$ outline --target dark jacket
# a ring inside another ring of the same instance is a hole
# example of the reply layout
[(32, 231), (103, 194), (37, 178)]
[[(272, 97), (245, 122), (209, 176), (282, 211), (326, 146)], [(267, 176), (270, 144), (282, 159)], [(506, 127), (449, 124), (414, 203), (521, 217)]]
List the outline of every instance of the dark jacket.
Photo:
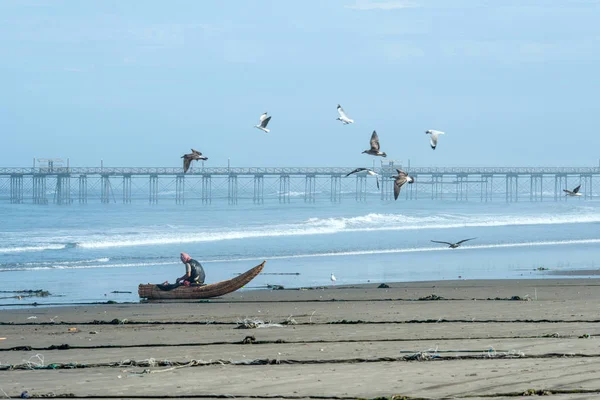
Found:
[(203, 269), (203, 268), (199, 262), (191, 258), (188, 262), (191, 268), (190, 275), (190, 277), (186, 279), (192, 283), (200, 283), (200, 284), (204, 283), (205, 279), (205, 273)]

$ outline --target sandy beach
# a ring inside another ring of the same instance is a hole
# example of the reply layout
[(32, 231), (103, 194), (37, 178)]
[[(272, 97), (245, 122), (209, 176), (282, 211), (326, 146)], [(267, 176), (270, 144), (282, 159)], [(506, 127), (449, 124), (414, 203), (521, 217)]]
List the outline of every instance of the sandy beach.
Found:
[(527, 394), (545, 394), (567, 399), (587, 398), (600, 394), (600, 374), (598, 370), (600, 322), (598, 307), (600, 279), (548, 279), (540, 280), (452, 281), (407, 283), (389, 283), (385, 289), (372, 285), (330, 287), (306, 290), (242, 291), (211, 301), (112, 304), (3, 310), (0, 314), (0, 396), (15, 398), (26, 390), (32, 396), (115, 398), (144, 397), (332, 398), (338, 399), (386, 397), (406, 398), (505, 398)]

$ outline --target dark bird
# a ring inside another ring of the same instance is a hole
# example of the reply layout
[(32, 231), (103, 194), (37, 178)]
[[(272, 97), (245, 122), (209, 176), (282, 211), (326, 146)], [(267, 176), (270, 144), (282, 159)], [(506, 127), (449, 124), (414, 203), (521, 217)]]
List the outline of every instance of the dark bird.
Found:
[(581, 184), (575, 188), (571, 191), (566, 189), (563, 189), (564, 192), (566, 192), (566, 195), (571, 196), (580, 196), (582, 195), (579, 191), (581, 187)]
[(183, 163), (184, 173), (186, 173), (190, 167), (192, 161), (197, 160), (208, 160), (208, 158), (202, 155), (202, 153), (194, 149), (191, 149), (193, 153), (185, 154), (180, 158), (184, 158)]
[(414, 178), (410, 177), (407, 173), (399, 169), (397, 169), (398, 174), (399, 175), (391, 177), (395, 179), (394, 184), (394, 199), (397, 200), (398, 196), (399, 196), (401, 187), (406, 183), (412, 184), (414, 182)]
[(271, 118), (271, 116), (268, 116), (267, 118), (267, 111), (260, 116), (259, 123), (258, 125), (255, 125), (255, 127), (267, 133), (271, 132), (269, 131), (271, 130), (267, 129), (267, 126)]
[(373, 131), (370, 141), (370, 149), (362, 152), (370, 155), (386, 157), (387, 156), (385, 152), (381, 152), (380, 149), (380, 145), (378, 136), (376, 132), (377, 131)]
[(470, 240), (477, 239), (475, 238), (468, 238), (470, 239), (465, 239), (455, 243), (453, 243), (442, 241), (437, 241), (431, 240), (431, 242), (438, 243), (446, 244), (449, 245), (449, 248), (457, 248), (463, 243)]
[(378, 178), (379, 174), (372, 170), (367, 168), (356, 168), (356, 169), (348, 173), (346, 176), (347, 177), (352, 174), (356, 174), (364, 172), (369, 175), (377, 177), (376, 178), (376, 182), (378, 190), (379, 188), (379, 180)]

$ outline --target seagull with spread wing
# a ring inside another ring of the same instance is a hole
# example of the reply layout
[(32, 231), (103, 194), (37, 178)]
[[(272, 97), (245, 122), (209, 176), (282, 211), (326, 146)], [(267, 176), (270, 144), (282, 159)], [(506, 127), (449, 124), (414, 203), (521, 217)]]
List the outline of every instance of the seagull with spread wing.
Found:
[(255, 125), (255, 127), (267, 133), (271, 132), (269, 131), (271, 130), (267, 129), (267, 126), (271, 118), (271, 116), (268, 116), (267, 118), (267, 111), (260, 116), (259, 124), (257, 125)]
[(184, 173), (186, 173), (190, 167), (192, 161), (203, 160), (208, 160), (208, 158), (207, 157), (202, 155), (202, 153), (194, 149), (191, 149), (193, 153), (185, 154), (180, 158), (184, 158), (183, 163)]
[(438, 243), (446, 244), (450, 247), (448, 248), (457, 248), (463, 243), (470, 240), (477, 239), (475, 238), (468, 238), (470, 239), (465, 239), (455, 243), (448, 242), (442, 241), (437, 241), (431, 240), (431, 242)]
[(370, 142), (370, 149), (362, 152), (371, 155), (376, 156), (387, 157), (386, 153), (380, 151), (380, 145), (378, 136), (375, 130), (374, 130), (371, 137)]
[(394, 182), (394, 199), (397, 200), (398, 196), (399, 196), (401, 187), (406, 183), (412, 184), (414, 182), (414, 178), (410, 177), (407, 173), (399, 169), (397, 169), (398, 175), (391, 177), (395, 179)]
[(360, 174), (365, 173), (371, 176), (375, 176), (376, 180), (377, 187), (378, 189), (380, 188), (379, 184), (379, 180), (378, 178), (379, 174), (372, 170), (368, 168), (357, 168), (349, 173), (345, 176), (347, 177), (353, 174)]
[(579, 193), (580, 187), (581, 189), (581, 184), (579, 185), (571, 191), (566, 189), (564, 189), (562, 190), (567, 193), (565, 194), (568, 196), (581, 196), (582, 194), (583, 193)]
[(340, 116), (335, 120), (339, 120), (344, 124), (350, 124), (354, 122), (354, 120), (347, 117), (342, 107), (338, 103), (337, 110)]
[(435, 130), (428, 130), (424, 133), (432, 135), (431, 136), (430, 139), (430, 144), (432, 149), (435, 150), (435, 149), (437, 145), (439, 135), (441, 135), (445, 134), (444, 132)]

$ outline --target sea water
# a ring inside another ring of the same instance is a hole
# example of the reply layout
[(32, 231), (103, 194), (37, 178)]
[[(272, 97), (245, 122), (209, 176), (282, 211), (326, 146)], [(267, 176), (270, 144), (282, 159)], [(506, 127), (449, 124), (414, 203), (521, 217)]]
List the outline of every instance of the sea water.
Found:
[[(228, 205), (226, 201), (215, 201), (209, 205), (191, 201), (183, 205), (164, 203), (59, 205), (0, 204), (0, 307), (11, 307), (15, 305), (92, 303), (105, 301), (138, 302), (137, 287), (139, 283), (173, 282), (185, 272), (178, 253), (186, 252), (203, 264), (208, 283), (232, 278), (265, 260), (266, 268), (245, 289), (282, 285), (287, 288), (329, 285), (332, 272), (337, 278), (336, 285), (387, 282), (470, 279), (543, 278), (560, 276), (574, 270), (590, 270), (578, 278), (590, 277), (600, 261), (600, 201), (577, 198), (559, 202), (521, 202), (517, 203), (441, 200), (414, 200), (382, 201), (376, 198), (363, 202), (345, 198), (341, 203), (305, 203), (300, 197), (285, 205), (272, 200), (260, 205), (248, 204)], [(51, 296), (17, 299), (13, 291), (35, 289), (50, 291)], [(455, 242), (466, 238), (477, 238), (454, 250), (430, 240)]]

